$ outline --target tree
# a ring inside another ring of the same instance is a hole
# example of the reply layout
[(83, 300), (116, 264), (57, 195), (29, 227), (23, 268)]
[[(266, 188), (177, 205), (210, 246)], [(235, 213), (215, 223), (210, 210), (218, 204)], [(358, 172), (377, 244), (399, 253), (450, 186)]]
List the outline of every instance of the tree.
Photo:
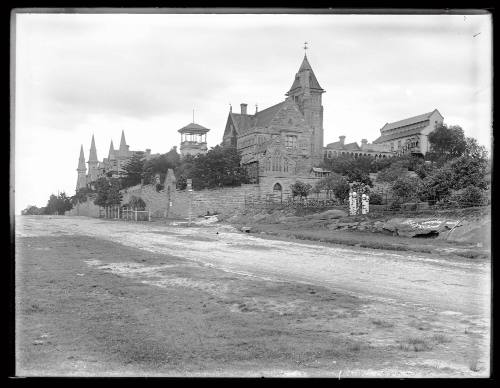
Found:
[(340, 177), (334, 184), (332, 189), (333, 193), (337, 199), (341, 201), (341, 203), (344, 203), (347, 198), (349, 197), (349, 193), (350, 189), (349, 182), (344, 177)]
[(456, 202), (462, 207), (466, 207), (479, 206), (485, 204), (485, 191), (475, 186), (469, 185), (463, 189), (458, 191), (453, 194), (451, 199)]
[(315, 188), (316, 191), (326, 191), (327, 195), (333, 194), (338, 199), (342, 202), (348, 197), (349, 193), (349, 184), (346, 178), (340, 175), (341, 174), (331, 173), (330, 175), (322, 179), (316, 183)]
[(406, 161), (398, 160), (379, 172), (377, 177), (377, 181), (382, 182), (393, 182), (400, 177), (407, 173), (408, 170)]
[(73, 205), (77, 205), (75, 204), (80, 203), (86, 202), (89, 196), (95, 192), (91, 189), (86, 187), (82, 187), (82, 188), (76, 190), (75, 195), (71, 197), (71, 201)]
[(312, 187), (310, 184), (301, 182), (302, 181), (298, 181), (293, 184), (290, 187), (293, 197), (299, 196), (300, 198), (307, 197), (310, 193), (312, 189)]
[(355, 169), (348, 171), (346, 175), (347, 179), (350, 183), (355, 182), (361, 182), (371, 187), (373, 186), (373, 184), (369, 176), (369, 174), (362, 170), (357, 168), (353, 168)]
[(65, 212), (72, 209), (73, 206), (70, 198), (65, 195), (64, 191), (57, 196), (53, 194), (50, 195), (49, 200), (45, 208), (45, 214), (53, 214), (64, 215)]
[(487, 162), (481, 159), (464, 156), (461, 157), (453, 159), (444, 166), (446, 168), (450, 168), (454, 176), (452, 187), (453, 189), (458, 190), (462, 189), (468, 186), (475, 186), (481, 189), (487, 189), (487, 183), (485, 178), (487, 170)]
[(123, 167), (122, 187), (124, 188), (134, 186), (141, 183), (143, 177), (144, 165), (145, 161), (144, 156), (144, 152), (135, 152), (132, 156), (128, 161)]
[(45, 214), (42, 212), (46, 209), (44, 208), (39, 208), (36, 206), (32, 205), (28, 205), (27, 208), (21, 211), (21, 215), (36, 215)]
[(248, 183), (248, 179), (246, 171), (240, 164), (241, 160), (241, 155), (234, 146), (223, 146), (217, 145), (209, 150), (206, 154), (201, 154), (192, 159), (192, 166), (190, 169), (190, 176), (185, 176), (193, 179), (193, 188), (197, 190), (207, 188), (240, 186), (243, 183)]
[(486, 161), (488, 158), (488, 153), (485, 147), (478, 144), (477, 140), (474, 138), (470, 137), (466, 137), (465, 140), (466, 144), (465, 146), (465, 150), (464, 154), (469, 157), (477, 159)]
[(117, 205), (121, 204), (122, 196), (120, 192), (121, 187), (119, 179), (115, 178), (111, 178), (101, 177), (95, 182), (96, 194), (96, 198), (93, 203), (102, 207)]
[(418, 197), (418, 193), (420, 192), (421, 180), (417, 178), (405, 176), (401, 176), (395, 180), (391, 186), (392, 191), (395, 196), (403, 202), (409, 199), (413, 199)]
[(154, 157), (144, 162), (143, 168), (143, 172), (144, 184), (152, 184), (154, 180), (154, 176), (159, 173), (160, 177), (160, 180), (163, 181), (169, 169), (174, 169), (178, 167), (180, 163), (180, 156), (177, 152), (175, 146), (170, 151), (166, 153), (159, 156)]
[(455, 177), (452, 170), (448, 167), (441, 167), (436, 169), (430, 174), (426, 176), (422, 183), (420, 193), (420, 199), (425, 200), (441, 200), (447, 198), (451, 193), (452, 187), (454, 184), (454, 179)]
[(438, 158), (440, 157), (451, 158), (460, 156), (464, 154), (466, 147), (466, 143), (463, 129), (459, 126), (448, 126), (443, 123), (437, 127), (434, 131), (429, 134), (428, 139), (431, 145), (432, 152)]
[(108, 205), (106, 206), (120, 205), (120, 204), (122, 200), (122, 195), (120, 192), (121, 187), (119, 179), (113, 178), (112, 177), (109, 181), (108, 191), (106, 204)]

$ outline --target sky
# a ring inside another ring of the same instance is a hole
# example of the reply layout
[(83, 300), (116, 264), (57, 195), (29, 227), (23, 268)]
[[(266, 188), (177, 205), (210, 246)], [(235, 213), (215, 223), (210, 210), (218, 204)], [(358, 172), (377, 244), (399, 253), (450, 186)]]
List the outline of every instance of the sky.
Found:
[(15, 17), (14, 101), (15, 105), (13, 128), (14, 150), (15, 214), (30, 205), (45, 206), (51, 193), (66, 192), (69, 196), (75, 193), (78, 159), (81, 144), (88, 161), (91, 138), (94, 133), (99, 161), (107, 157), (111, 139), (117, 148), (122, 129), (131, 150), (151, 149), (151, 153), (164, 153), (180, 143), (179, 129), (193, 121), (193, 108), (195, 122), (210, 129), (207, 137), (208, 147), (221, 143), (230, 104), (238, 114), (242, 103), (248, 103), (248, 113), (255, 113), (255, 104), (261, 110), (284, 100), (304, 56), (304, 41), (308, 42), (307, 56), (320, 85), (327, 91), (323, 95), (325, 145), (345, 134), (347, 142), (359, 142), (365, 137), (370, 143), (377, 138), (384, 124), (438, 109), (448, 125), (460, 125), (467, 136), (473, 136), (490, 150), (492, 131), (492, 31), (490, 15), (349, 15), (237, 14), (68, 14), (18, 13)]

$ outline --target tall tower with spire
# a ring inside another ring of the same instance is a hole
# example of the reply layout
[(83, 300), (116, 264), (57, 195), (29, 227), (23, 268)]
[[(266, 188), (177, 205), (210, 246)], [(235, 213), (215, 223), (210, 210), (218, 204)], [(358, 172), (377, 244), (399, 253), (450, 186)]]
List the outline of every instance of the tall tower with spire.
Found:
[(122, 129), (120, 144), (118, 152), (119, 152), (120, 156), (127, 157), (129, 152), (129, 147), (126, 143), (124, 132)]
[(98, 179), (98, 167), (99, 163), (97, 157), (96, 147), (95, 144), (94, 135), (92, 135), (91, 145), (90, 150), (88, 163), (89, 167), (88, 175), (90, 183)]
[[(324, 136), (323, 121), (323, 116), (322, 95), (325, 91), (319, 84), (305, 53), (304, 58), (298, 72), (297, 72), (293, 83), (286, 95), (296, 103), (304, 116), (306, 121), (312, 129), (311, 150), (311, 154), (315, 163), (319, 163), (323, 158), (323, 140)], [(306, 51), (307, 46), (303, 47)]]
[(84, 154), (83, 145), (81, 145), (81, 147), (78, 166), (77, 170), (78, 174), (76, 189), (77, 190), (86, 187), (86, 167)]

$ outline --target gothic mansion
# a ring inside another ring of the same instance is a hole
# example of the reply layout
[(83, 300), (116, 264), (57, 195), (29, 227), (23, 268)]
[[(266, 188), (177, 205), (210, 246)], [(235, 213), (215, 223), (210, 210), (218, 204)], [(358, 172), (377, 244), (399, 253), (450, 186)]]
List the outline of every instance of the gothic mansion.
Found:
[[(429, 148), (427, 137), (444, 119), (437, 109), (432, 112), (387, 124), (380, 130), (381, 134), (371, 145), (364, 138), (359, 147), (357, 143), (345, 143), (345, 136), (339, 136), (339, 141), (324, 146), (324, 137), (322, 95), (325, 91), (320, 85), (306, 55), (305, 55), (284, 100), (264, 110), (249, 114), (247, 110), (247, 104), (242, 103), (240, 113), (233, 112), (231, 107), (227, 117), (222, 144), (235, 146), (241, 154), (241, 163), (246, 168), (252, 183), (258, 183), (263, 194), (280, 192), (281, 196), (288, 193), (290, 186), (298, 180), (311, 183), (331, 173), (320, 167), (324, 159), (345, 155), (353, 157), (366, 156), (377, 158), (389, 157), (408, 152), (414, 154), (425, 155)], [(119, 176), (124, 165), (136, 151), (130, 151), (122, 131), (119, 150), (115, 150), (111, 141), (108, 157), (98, 162), (93, 136), (92, 139), (87, 174), (82, 146), (79, 159), (77, 189), (87, 186), (101, 176)], [(206, 134), (210, 130), (194, 122), (178, 130), (181, 135), (181, 156), (201, 154), (207, 152)], [(146, 159), (153, 157), (149, 149), (144, 154)]]

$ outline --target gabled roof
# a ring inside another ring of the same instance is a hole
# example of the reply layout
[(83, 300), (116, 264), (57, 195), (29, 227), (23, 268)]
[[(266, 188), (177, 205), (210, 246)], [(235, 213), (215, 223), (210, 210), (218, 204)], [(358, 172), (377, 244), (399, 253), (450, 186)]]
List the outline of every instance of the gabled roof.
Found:
[(263, 110), (258, 112), (254, 115), (247, 115), (235, 113), (229, 113), (230, 116), (236, 128), (237, 134), (242, 134), (252, 128), (259, 127), (265, 128), (269, 126), (272, 120), (276, 115), (286, 104), (286, 100)]
[(191, 123), (178, 130), (179, 133), (187, 132), (194, 133), (199, 133), (203, 134), (208, 132), (210, 130), (198, 124), (192, 123)]
[(359, 150), (361, 149), (356, 142), (345, 144), (342, 146), (340, 141), (338, 141), (336, 142), (330, 143), (326, 145), (326, 148), (331, 149), (344, 150), (348, 151)]
[(265, 127), (269, 125), (271, 121), (283, 106), (285, 105), (286, 101), (284, 101), (263, 110), (254, 115), (255, 120), (254, 121), (254, 126), (257, 127)]
[(381, 131), (384, 131), (402, 127), (405, 126), (410, 125), (428, 120), (433, 113), (436, 112), (442, 117), (438, 110), (437, 109), (433, 110), (433, 111), (419, 115), (408, 118), (394, 122), (385, 124)]
[(244, 132), (255, 125), (253, 125), (254, 116), (252, 115), (247, 115), (235, 113), (230, 112), (229, 114), (232, 119), (234, 125), (236, 130), (237, 134), (240, 134)]
[(378, 143), (393, 140), (401, 137), (405, 137), (418, 134), (421, 132), (421, 128), (417, 128), (409, 129), (406, 131), (398, 133), (390, 133), (391, 130), (427, 121), (431, 117), (434, 112), (437, 112), (442, 118), (442, 116), (436, 108), (434, 111), (415, 116), (401, 120), (391, 123), (387, 123), (382, 127), (381, 132), (383, 134), (372, 143)]

